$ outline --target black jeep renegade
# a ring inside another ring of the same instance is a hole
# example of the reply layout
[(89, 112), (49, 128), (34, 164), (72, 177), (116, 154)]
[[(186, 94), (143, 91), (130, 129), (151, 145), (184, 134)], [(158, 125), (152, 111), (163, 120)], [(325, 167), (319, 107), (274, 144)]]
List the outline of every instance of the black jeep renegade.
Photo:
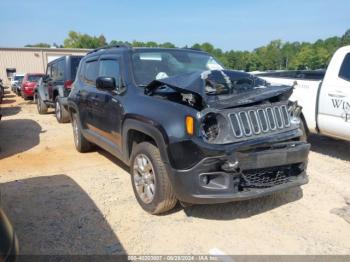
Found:
[(131, 177), (135, 196), (142, 207), (154, 215), (174, 208), (178, 200), (185, 204), (196, 204), (219, 203), (253, 198), (307, 183), (308, 179), (305, 172), (310, 145), (306, 141), (305, 128), (299, 105), (288, 101), (293, 89), (289, 86), (274, 86), (248, 73), (226, 70), (211, 56), (204, 52), (187, 49), (134, 48), (123, 46), (115, 46), (95, 50), (86, 55), (81, 61), (73, 87), (68, 99), (68, 108), (72, 121), (75, 145), (79, 152), (85, 152), (91, 149), (93, 145), (98, 145), (117, 157), (130, 166)]

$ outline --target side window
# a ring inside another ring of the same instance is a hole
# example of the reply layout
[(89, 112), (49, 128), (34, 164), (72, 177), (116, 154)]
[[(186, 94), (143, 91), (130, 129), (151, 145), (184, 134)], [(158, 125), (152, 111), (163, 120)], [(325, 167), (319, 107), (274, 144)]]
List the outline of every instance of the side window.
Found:
[(52, 71), (52, 67), (50, 64), (47, 68), (46, 74), (51, 78), (52, 78), (52, 74), (51, 69)]
[(95, 85), (96, 80), (98, 75), (98, 61), (96, 60), (94, 61), (90, 61), (85, 63), (84, 70), (84, 79), (88, 84)]
[(118, 61), (116, 60), (102, 60), (100, 61), (99, 76), (112, 77), (114, 77), (117, 82), (120, 77), (120, 66)]
[(66, 61), (62, 60), (58, 62), (57, 65), (57, 79), (55, 80), (59, 81), (63, 81), (64, 79), (65, 66), (65, 62)]
[(57, 63), (55, 63), (51, 65), (51, 78), (54, 82), (55, 81), (58, 79), (58, 70)]
[(340, 69), (339, 73), (339, 77), (345, 80), (350, 81), (350, 53), (348, 53), (345, 57)]
[(89, 61), (85, 63), (84, 70), (84, 78), (86, 83), (91, 85), (95, 85), (98, 73), (98, 61), (96, 60), (92, 61)]

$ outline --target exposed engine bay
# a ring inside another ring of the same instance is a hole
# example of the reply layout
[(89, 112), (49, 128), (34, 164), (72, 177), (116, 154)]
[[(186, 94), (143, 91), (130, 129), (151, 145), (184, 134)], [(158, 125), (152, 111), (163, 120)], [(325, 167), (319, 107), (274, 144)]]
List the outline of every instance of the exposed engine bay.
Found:
[(292, 92), (292, 87), (288, 86), (274, 86), (259, 78), (247, 73), (227, 70), (213, 70), (200, 73), (198, 72), (154, 80), (145, 89), (146, 94), (165, 99), (192, 107), (200, 111), (201, 125), (201, 135), (208, 143), (219, 144), (223, 144), (247, 140), (254, 138), (285, 132), (289, 130), (299, 128), (300, 122), (299, 116), (301, 109), (297, 104), (291, 104), (288, 100)]
[(199, 110), (207, 108), (214, 108), (218, 109), (231, 108), (239, 106), (245, 106), (263, 102), (276, 102), (288, 99), (292, 92), (292, 87), (288, 86), (273, 86), (264, 80), (250, 74), (243, 72), (228, 70), (208, 70), (210, 71), (188, 73), (154, 80), (145, 88), (145, 94), (165, 98), (171, 101), (186, 104)]

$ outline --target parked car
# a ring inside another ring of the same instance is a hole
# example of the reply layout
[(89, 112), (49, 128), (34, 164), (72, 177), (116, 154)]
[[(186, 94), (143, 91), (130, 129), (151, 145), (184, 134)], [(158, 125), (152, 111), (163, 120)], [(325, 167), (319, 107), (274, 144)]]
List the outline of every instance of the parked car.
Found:
[(345, 46), (336, 51), (331, 60), (326, 71), (319, 70), (313, 71), (291, 71), (256, 74), (269, 82), (276, 84), (282, 84), (294, 86), (294, 92), (290, 99), (299, 103), (303, 108), (302, 118), (309, 132), (315, 133), (346, 140), (350, 140), (350, 46)]
[(77, 69), (81, 60), (82, 56), (65, 56), (55, 60), (51, 62), (47, 65), (46, 75), (37, 87), (35, 93), (35, 97), (39, 114), (43, 114), (47, 113), (49, 107), (55, 107), (55, 114), (57, 119), (59, 123), (69, 122), (70, 119), (66, 108), (67, 102), (67, 98), (69, 94), (74, 80), (76, 76)]
[(310, 146), (305, 140), (303, 127), (299, 116), (300, 108), (294, 103), (290, 103), (288, 99), (292, 93), (292, 87), (280, 85), (268, 85), (266, 81), (244, 72), (224, 70), (218, 62), (207, 53), (188, 49), (166, 49), (115, 47), (96, 49), (86, 55), (81, 61), (75, 82), (68, 98), (68, 109), (71, 116), (75, 146), (79, 152), (89, 151), (95, 143), (120, 159), (130, 167), (133, 189), (137, 200), (143, 209), (153, 214), (158, 214), (172, 209), (179, 199), (183, 204), (198, 204), (221, 203), (258, 197), (307, 183), (306, 166)]
[(24, 74), (15, 74), (15, 75), (11, 77), (11, 88), (12, 92), (17, 93), (15, 94), (20, 94), (20, 88), (22, 83), (23, 77), (24, 79)]
[(21, 89), (20, 93), (23, 99), (28, 100), (29, 98), (33, 98), (34, 94), (34, 90), (36, 87), (38, 80), (44, 76), (44, 74), (38, 73), (26, 73), (24, 77), (21, 85)]
[(0, 206), (0, 261), (8, 262), (12, 262), (16, 261), (18, 255), (19, 249), (18, 241), (14, 230), (10, 222), (3, 209)]

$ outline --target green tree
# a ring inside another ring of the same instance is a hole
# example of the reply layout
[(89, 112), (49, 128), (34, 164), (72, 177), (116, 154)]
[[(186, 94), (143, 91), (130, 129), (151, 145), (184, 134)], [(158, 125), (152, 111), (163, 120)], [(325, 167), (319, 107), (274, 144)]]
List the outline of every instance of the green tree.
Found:
[(39, 43), (35, 44), (28, 44), (24, 46), (27, 47), (33, 47), (46, 48), (50, 48), (51, 46), (50, 44), (44, 43)]
[[(313, 43), (303, 42), (283, 42), (280, 40), (274, 40), (264, 46), (259, 47), (251, 51), (240, 51), (232, 50), (224, 51), (208, 42), (194, 44), (191, 48), (203, 50), (215, 57), (226, 67), (232, 69), (249, 71), (262, 70), (293, 69), (312, 69), (325, 68), (336, 50), (340, 47), (346, 45), (350, 45), (350, 28), (340, 37), (336, 36), (318, 40)], [(77, 48), (95, 48), (107, 45), (105, 37), (101, 35), (97, 37), (79, 33), (74, 31), (70, 31), (67, 38), (64, 41), (64, 47)], [(116, 40), (111, 40), (108, 45), (115, 45), (126, 44), (135, 47), (152, 47), (175, 48), (176, 46), (171, 42), (159, 43), (152, 41), (144, 42), (135, 40), (131, 42)], [(39, 43), (34, 45), (27, 45), (27, 46), (50, 47), (50, 45), (43, 43)]]
[(87, 34), (82, 34), (78, 32), (72, 31), (70, 31), (67, 38), (64, 41), (64, 47), (67, 48), (89, 48), (91, 49), (100, 47), (105, 46), (107, 45), (105, 37), (101, 34), (101, 35), (97, 37), (95, 36), (91, 36)]
[(167, 42), (160, 44), (159, 47), (166, 48), (175, 48), (176, 47), (173, 43)]
[(341, 38), (341, 44), (342, 46), (349, 45), (350, 45), (350, 29), (348, 30), (347, 30)]

